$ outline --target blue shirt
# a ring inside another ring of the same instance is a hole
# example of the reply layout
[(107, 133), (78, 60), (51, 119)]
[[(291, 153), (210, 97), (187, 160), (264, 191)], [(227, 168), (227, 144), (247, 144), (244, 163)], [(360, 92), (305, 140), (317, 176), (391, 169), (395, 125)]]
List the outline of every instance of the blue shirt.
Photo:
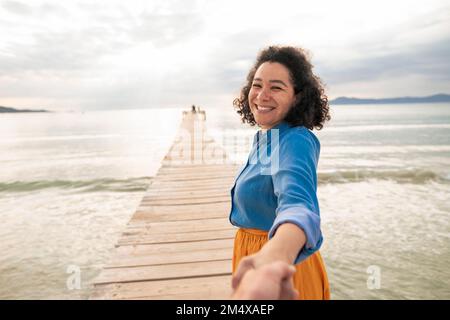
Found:
[(265, 132), (258, 131), (255, 135), (252, 147), (246, 164), (241, 168), (236, 176), (235, 183), (231, 190), (231, 210), (229, 218), (231, 223), (238, 227), (259, 229), (269, 232), (269, 240), (273, 237), (278, 226), (287, 222), (295, 224), (303, 230), (306, 236), (306, 242), (294, 262), (296, 264), (304, 260), (320, 248), (323, 239), (320, 227), (320, 213), (317, 195), (317, 168), (320, 151), (320, 142), (312, 132), (303, 126), (292, 127), (284, 121)]

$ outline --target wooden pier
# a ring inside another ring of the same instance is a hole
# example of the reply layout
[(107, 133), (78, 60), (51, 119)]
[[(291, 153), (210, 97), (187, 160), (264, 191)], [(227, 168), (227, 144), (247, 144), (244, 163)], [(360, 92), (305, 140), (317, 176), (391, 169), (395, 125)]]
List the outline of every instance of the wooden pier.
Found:
[(192, 110), (184, 112), (178, 134), (153, 181), (117, 243), (113, 257), (94, 281), (94, 288), (90, 299), (228, 299), (231, 292), (231, 265), (233, 241), (236, 230), (229, 224), (228, 217), (230, 209), (230, 191), (238, 166), (229, 162), (223, 148), (207, 135), (205, 112)]

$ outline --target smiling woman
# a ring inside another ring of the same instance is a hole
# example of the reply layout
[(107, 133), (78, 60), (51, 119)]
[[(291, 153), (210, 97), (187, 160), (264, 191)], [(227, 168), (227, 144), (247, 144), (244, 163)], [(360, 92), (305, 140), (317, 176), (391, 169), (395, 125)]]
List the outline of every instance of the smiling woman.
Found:
[(320, 151), (320, 142), (312, 132), (313, 128), (321, 129), (325, 121), (330, 120), (328, 102), (320, 81), (312, 72), (312, 66), (302, 49), (291, 47), (269, 47), (260, 53), (254, 66), (249, 73), (246, 84), (241, 91), (241, 97), (233, 102), (243, 121), (253, 125), (257, 124), (261, 129), (255, 136), (253, 146), (246, 164), (238, 174), (234, 185), (231, 191), (232, 199), (230, 222), (240, 228), (237, 232), (234, 245), (232, 286), (236, 291), (250, 269), (258, 269), (277, 261), (283, 261), (295, 265), (296, 271), (292, 278), (280, 283), (280, 288), (285, 288), (292, 281), (300, 299), (330, 299), (330, 292), (327, 274), (319, 250), (323, 239), (320, 226), (320, 213), (317, 195), (317, 168)]

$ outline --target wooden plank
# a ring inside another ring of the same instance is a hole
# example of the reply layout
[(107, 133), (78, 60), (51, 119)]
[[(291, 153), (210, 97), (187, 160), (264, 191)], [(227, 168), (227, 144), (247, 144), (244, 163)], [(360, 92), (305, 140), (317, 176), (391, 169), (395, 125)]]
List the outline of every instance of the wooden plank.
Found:
[(208, 194), (210, 190), (215, 190), (218, 192), (223, 192), (231, 195), (231, 190), (234, 184), (214, 184), (210, 184), (186, 185), (166, 185), (154, 186), (154, 188), (149, 189), (145, 192), (150, 196), (156, 192), (160, 192), (157, 194), (161, 195), (174, 193), (174, 194), (178, 193), (187, 192), (195, 192), (199, 193)]
[(205, 182), (201, 181), (190, 181), (189, 183), (172, 181), (173, 182), (159, 182), (157, 181), (152, 184), (152, 186), (147, 189), (146, 192), (156, 191), (159, 190), (159, 192), (172, 192), (182, 191), (186, 192), (187, 191), (200, 191), (204, 190), (206, 191), (211, 189), (224, 190), (230, 190), (234, 184), (234, 180), (230, 180), (226, 181)]
[[(176, 200), (191, 200), (212, 199), (217, 198), (230, 197), (230, 191), (222, 189), (214, 192), (198, 191), (190, 191), (190, 195), (188, 197), (187, 195), (183, 196), (181, 192), (169, 192), (157, 194), (158, 195), (146, 193), (140, 202), (145, 201), (165, 200), (170, 201), (171, 199)], [(186, 191), (181, 191), (184, 192), (186, 195)]]
[(186, 179), (182, 180), (178, 179), (176, 180), (162, 179), (154, 178), (152, 181), (152, 187), (156, 186), (160, 187), (165, 186), (169, 187), (172, 186), (187, 186), (210, 185), (214, 185), (218, 186), (222, 185), (224, 186), (229, 184), (229, 183), (234, 181), (234, 176), (230, 176), (224, 177), (212, 178), (202, 179)]
[(169, 265), (163, 265), (117, 268), (105, 268), (101, 274), (95, 279), (94, 283), (96, 284), (117, 283), (139, 281), (179, 279), (189, 277), (216, 276), (231, 275), (231, 256), (230, 259), (216, 261), (194, 262)]
[[(207, 218), (223, 218), (229, 214), (225, 214), (223, 210), (219, 210), (206, 212), (198, 211), (200, 212), (189, 212), (167, 213), (157, 213), (151, 210), (148, 211), (144, 210), (142, 211), (138, 211), (133, 215), (132, 220), (128, 223), (141, 223), (145, 221), (154, 221), (152, 222), (165, 221), (169, 222), (176, 221), (182, 221), (201, 220)], [(157, 207), (152, 207), (153, 210)]]
[(234, 239), (229, 237), (229, 239), (225, 239), (202, 241), (185, 242), (177, 243), (151, 244), (146, 244), (127, 246), (120, 246), (116, 248), (116, 255), (126, 257), (133, 257), (151, 255), (157, 255), (163, 253), (167, 253), (190, 252), (207, 250), (233, 248)]
[(237, 167), (242, 164), (236, 163), (224, 163), (226, 164), (207, 165), (201, 164), (195, 165), (197, 164), (192, 164), (184, 166), (170, 166), (164, 165), (160, 167), (159, 172), (164, 173), (171, 172), (169, 173), (176, 172), (186, 171), (195, 172), (211, 172), (221, 170), (227, 170), (232, 169)]
[(171, 196), (167, 195), (155, 196), (151, 196), (145, 195), (141, 202), (141, 203), (154, 202), (159, 202), (171, 204), (173, 202), (177, 203), (178, 202), (183, 203), (195, 201), (211, 200), (212, 201), (217, 200), (221, 200), (225, 198), (229, 201), (231, 201), (229, 192), (222, 192), (220, 193), (204, 195), (200, 194), (189, 196), (180, 196), (175, 194)]
[(187, 220), (211, 218), (225, 217), (229, 214), (231, 207), (231, 203), (203, 203), (205, 204), (200, 204), (185, 206), (183, 206), (181, 211), (179, 206), (154, 206), (140, 205), (131, 219), (149, 219), (149, 221), (157, 221), (164, 220), (168, 221), (181, 220)]
[(231, 276), (227, 275), (225, 276), (203, 277), (170, 280), (154, 281), (147, 281), (96, 285), (96, 290), (94, 294), (91, 298), (96, 299), (191, 299), (202, 299), (214, 297), (217, 299), (229, 299), (231, 292)]
[(173, 180), (174, 178), (201, 179), (209, 179), (227, 177), (233, 177), (239, 169), (237, 168), (234, 170), (218, 170), (214, 172), (213, 171), (207, 172), (186, 172), (182, 171), (174, 173), (168, 173), (162, 174), (158, 173), (154, 178), (160, 180)]
[(224, 185), (231, 181), (234, 181), (234, 177), (237, 172), (233, 174), (235, 175), (231, 175), (224, 177), (220, 177), (216, 179), (212, 178), (204, 179), (188, 179), (184, 181), (173, 180), (165, 179), (159, 179), (156, 175), (151, 181), (151, 185), (148, 187), (159, 186), (157, 187), (165, 186), (169, 187), (170, 186), (186, 186), (205, 185), (209, 184), (210, 185)]
[(122, 236), (118, 243), (120, 245), (130, 245), (148, 243), (146, 244), (157, 243), (168, 243), (179, 242), (198, 241), (205, 240), (224, 239), (233, 238), (236, 232), (235, 228), (230, 227), (225, 229), (203, 231), (163, 234), (165, 233), (155, 234), (148, 236)]
[(149, 198), (161, 200), (162, 199), (177, 199), (207, 197), (214, 197), (227, 195), (230, 196), (230, 190), (225, 190), (222, 188), (218, 189), (209, 189), (207, 193), (205, 191), (207, 190), (197, 190), (183, 191), (171, 190), (166, 192), (162, 192), (158, 190), (148, 192), (143, 196)]
[(227, 202), (215, 202), (211, 203), (207, 202), (203, 203), (185, 204), (183, 206), (177, 205), (171, 206), (167, 205), (163, 206), (155, 206), (150, 203), (144, 202), (140, 204), (132, 218), (137, 220), (148, 219), (151, 221), (159, 221), (163, 220), (170, 221), (186, 220), (207, 218), (224, 217), (228, 216), (231, 208), (231, 198)]
[(156, 185), (159, 187), (164, 186), (183, 186), (203, 184), (220, 185), (222, 184), (222, 186), (230, 181), (234, 181), (234, 179), (238, 171), (236, 171), (226, 176), (217, 176), (216, 175), (217, 179), (212, 178), (202, 179), (193, 178), (182, 181), (166, 179), (161, 179), (157, 176), (153, 177), (150, 181), (149, 189)]
[(183, 206), (180, 211), (180, 206), (159, 206), (145, 205), (141, 204), (137, 209), (136, 213), (140, 212), (160, 214), (174, 214), (183, 215), (200, 213), (207, 214), (209, 213), (214, 214), (218, 214), (227, 215), (231, 207), (231, 203), (208, 203), (204, 204), (195, 204)]
[(186, 198), (167, 200), (161, 200), (149, 198), (145, 197), (141, 202), (141, 205), (162, 206), (183, 206), (190, 205), (205, 204), (222, 203), (226, 203), (230, 202), (230, 196), (226, 195), (225, 196), (210, 198), (202, 198), (184, 199)]
[(145, 192), (146, 196), (166, 194), (175, 194), (192, 193), (205, 194), (205, 191), (218, 192), (225, 192), (229, 193), (233, 184), (227, 185), (214, 183), (210, 185), (206, 185), (175, 184), (159, 184), (149, 187)]
[(179, 221), (173, 222), (174, 221), (169, 222), (165, 221), (134, 224), (132, 223), (128, 224), (126, 228), (122, 234), (124, 236), (128, 236), (132, 235), (137, 236), (142, 236), (150, 234), (169, 233), (180, 232), (180, 226), (184, 232), (191, 232), (213, 230), (231, 226), (228, 218), (224, 218), (219, 218), (184, 221), (181, 225)]
[(173, 167), (168, 167), (159, 169), (158, 176), (177, 175), (184, 174), (195, 175), (199, 174), (204, 175), (210, 175), (224, 173), (232, 173), (238, 171), (241, 165), (231, 165), (233, 166), (225, 165), (218, 165), (213, 168), (199, 167), (189, 167), (185, 168)]
[(129, 256), (125, 257), (122, 255), (117, 256), (108, 264), (107, 268), (129, 267), (136, 266), (142, 266), (159, 265), (183, 263), (193, 262), (226, 260), (231, 258), (233, 253), (232, 248), (211, 249), (198, 251), (161, 253), (143, 256)]
[(178, 166), (162, 165), (159, 169), (160, 173), (173, 172), (189, 171), (194, 172), (210, 172), (219, 170), (224, 169), (232, 169), (241, 165), (240, 163), (236, 163), (228, 162), (229, 163), (219, 164), (204, 164), (200, 163), (196, 164), (197, 163), (188, 164), (184, 166)]
[(225, 177), (231, 177), (235, 174), (236, 170), (218, 170), (214, 172), (182, 172), (174, 173), (158, 174), (155, 178), (162, 180), (184, 179), (211, 179)]
[(187, 185), (171, 184), (173, 185), (157, 185), (153, 186), (146, 191), (146, 194), (152, 195), (153, 194), (166, 194), (175, 193), (190, 192), (207, 193), (211, 190), (221, 191), (229, 193), (233, 185), (234, 184), (219, 184), (216, 183), (212, 184)]

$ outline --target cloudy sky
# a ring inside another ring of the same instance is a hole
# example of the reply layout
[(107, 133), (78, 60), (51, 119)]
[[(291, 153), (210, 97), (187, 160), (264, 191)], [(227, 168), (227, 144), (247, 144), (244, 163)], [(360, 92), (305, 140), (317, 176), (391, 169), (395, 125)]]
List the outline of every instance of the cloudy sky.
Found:
[(0, 105), (18, 107), (45, 107), (49, 109), (74, 110), (121, 108), (178, 107), (196, 104), (207, 107), (228, 107), (237, 94), (259, 50), (271, 44), (300, 46), (310, 51), (316, 74), (326, 83), (329, 97), (345, 96), (368, 97), (418, 96), (450, 92), (450, 1), (427, 0), (349, 1), (296, 0), (292, 1), (215, 0), (65, 1), (0, 0)]

